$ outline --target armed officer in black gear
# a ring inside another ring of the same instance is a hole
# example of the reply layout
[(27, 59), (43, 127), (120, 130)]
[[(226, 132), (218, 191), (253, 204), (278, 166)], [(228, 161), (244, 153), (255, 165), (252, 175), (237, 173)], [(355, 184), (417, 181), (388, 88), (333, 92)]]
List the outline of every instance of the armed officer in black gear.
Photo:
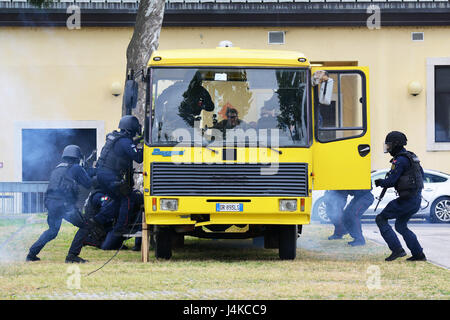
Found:
[[(91, 188), (92, 182), (91, 176), (95, 175), (95, 170), (89, 170), (89, 175), (83, 167), (79, 165), (82, 156), (80, 148), (76, 145), (69, 145), (64, 148), (62, 155), (62, 162), (52, 171), (45, 197), (45, 205), (48, 210), (47, 222), (49, 227), (30, 248), (25, 261), (36, 261), (40, 260), (37, 256), (46, 244), (58, 235), (63, 218), (79, 228), (87, 225), (76, 206), (79, 190), (79, 184), (88, 189)], [(70, 261), (72, 257), (67, 257), (65, 262), (82, 262), (79, 258), (75, 257), (74, 261)]]
[(387, 221), (390, 219), (396, 219), (395, 224), (395, 230), (401, 234), (412, 254), (407, 260), (412, 261), (425, 261), (426, 258), (416, 236), (407, 226), (409, 220), (420, 208), (424, 174), (418, 158), (414, 153), (407, 151), (404, 147), (407, 143), (407, 138), (403, 133), (396, 131), (392, 131), (386, 136), (385, 143), (385, 153), (389, 152), (393, 158), (391, 160), (392, 166), (385, 179), (379, 179), (375, 180), (375, 185), (385, 188), (394, 187), (399, 197), (392, 200), (376, 218), (376, 222), (379, 228), (381, 234), (391, 250), (392, 254), (384, 260), (391, 261), (407, 255), (398, 238)]
[[(143, 163), (143, 149), (136, 146), (132, 139), (137, 135), (141, 135), (141, 126), (137, 118), (131, 115), (127, 115), (122, 117), (119, 123), (119, 127), (120, 131), (114, 131), (106, 136), (106, 143), (101, 152), (100, 157), (97, 163), (97, 179), (100, 187), (105, 193), (116, 201), (119, 207), (119, 214), (113, 231), (118, 235), (124, 232), (129, 222), (129, 213), (134, 204), (134, 198), (130, 196), (132, 190), (132, 186), (124, 178), (127, 171), (132, 165), (133, 161), (139, 163)], [(100, 226), (107, 224), (110, 220), (114, 218), (107, 210), (96, 215), (90, 222)]]
[[(115, 235), (113, 229), (115, 219), (111, 219), (104, 227), (104, 234), (96, 234), (87, 228), (80, 228), (76, 234), (69, 249), (69, 255), (75, 256), (79, 256), (83, 246), (90, 245), (105, 250), (116, 250), (120, 248), (127, 249), (126, 245), (122, 245), (126, 238), (121, 235)], [(106, 213), (107, 216), (117, 218), (119, 209), (114, 200), (108, 196), (101, 190), (97, 188), (92, 191), (86, 201), (84, 207), (84, 215), (86, 220), (94, 217), (100, 213)], [(143, 203), (143, 195), (139, 191), (135, 190), (129, 194), (135, 204), (130, 213), (130, 219), (133, 223), (133, 227), (130, 233), (134, 233), (141, 230), (140, 217), (140, 210)], [(141, 244), (141, 238), (137, 237), (135, 240), (135, 246), (131, 249), (135, 251), (140, 250)], [(86, 262), (88, 260), (81, 259)]]

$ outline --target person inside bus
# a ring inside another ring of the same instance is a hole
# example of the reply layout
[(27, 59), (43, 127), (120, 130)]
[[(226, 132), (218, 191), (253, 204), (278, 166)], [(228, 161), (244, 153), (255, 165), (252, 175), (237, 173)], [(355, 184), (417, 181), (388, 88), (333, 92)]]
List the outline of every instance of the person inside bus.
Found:
[(318, 126), (322, 128), (323, 122), (322, 109), (326, 108), (331, 106), (333, 90), (334, 80), (329, 76), (328, 72), (324, 70), (321, 70), (314, 73), (313, 80), (313, 84), (317, 85), (318, 83), (320, 86), (318, 92), (318, 108), (317, 112), (318, 120)]
[(233, 129), (238, 126), (242, 126), (244, 123), (243, 121), (239, 119), (238, 113), (237, 109), (230, 107), (228, 107), (226, 111), (226, 118), (217, 123), (214, 127), (215, 128), (220, 130)]

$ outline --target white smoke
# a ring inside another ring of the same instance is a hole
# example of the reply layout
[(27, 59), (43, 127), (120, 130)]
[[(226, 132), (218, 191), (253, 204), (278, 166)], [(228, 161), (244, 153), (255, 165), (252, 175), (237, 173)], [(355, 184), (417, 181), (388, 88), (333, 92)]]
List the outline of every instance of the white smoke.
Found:
[[(16, 262), (23, 262), (28, 252), (29, 246), (31, 242), (37, 239), (35, 232), (30, 232), (33, 226), (45, 224), (45, 220), (35, 215), (31, 215), (22, 222), (24, 223), (14, 223), (13, 221), (21, 221), (17, 219), (11, 221), (10, 226), (0, 226), (0, 264), (4, 264)], [(5, 220), (2, 221), (6, 224)]]

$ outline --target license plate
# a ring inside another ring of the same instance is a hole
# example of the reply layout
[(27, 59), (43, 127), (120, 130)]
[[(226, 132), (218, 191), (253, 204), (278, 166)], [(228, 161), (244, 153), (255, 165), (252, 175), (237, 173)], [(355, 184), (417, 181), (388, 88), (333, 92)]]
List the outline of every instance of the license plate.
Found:
[(242, 212), (243, 210), (243, 204), (241, 203), (216, 203), (216, 212)]

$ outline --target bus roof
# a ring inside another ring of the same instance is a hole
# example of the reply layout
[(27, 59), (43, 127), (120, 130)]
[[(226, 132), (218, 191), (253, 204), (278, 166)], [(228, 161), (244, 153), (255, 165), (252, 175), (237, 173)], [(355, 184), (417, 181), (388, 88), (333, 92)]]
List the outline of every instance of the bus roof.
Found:
[(263, 66), (286, 67), (309, 67), (310, 63), (302, 53), (294, 51), (272, 50), (241, 49), (237, 47), (218, 47), (213, 49), (188, 49), (160, 50), (154, 51), (149, 62), (149, 66)]

